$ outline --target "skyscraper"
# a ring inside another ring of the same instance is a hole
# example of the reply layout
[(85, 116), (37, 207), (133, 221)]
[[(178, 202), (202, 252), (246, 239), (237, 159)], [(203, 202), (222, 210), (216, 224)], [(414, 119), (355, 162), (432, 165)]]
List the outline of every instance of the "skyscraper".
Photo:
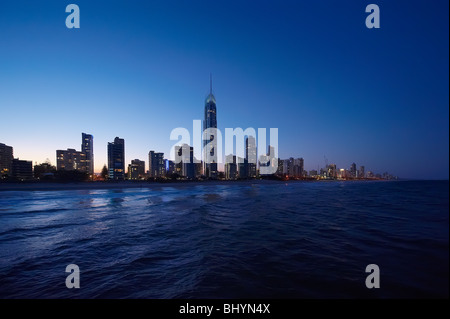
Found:
[(259, 163), (260, 175), (270, 175), (275, 174), (278, 169), (278, 158), (276, 158), (275, 147), (268, 145), (268, 151), (266, 155), (263, 155), (265, 154), (259, 156)]
[(109, 178), (115, 180), (123, 180), (125, 176), (125, 160), (124, 139), (118, 138), (117, 136), (113, 142), (108, 143), (108, 166)]
[(293, 169), (294, 177), (299, 178), (303, 177), (304, 163), (304, 162), (303, 158), (298, 158), (294, 160), (294, 165)]
[(357, 177), (357, 173), (356, 164), (354, 163), (352, 163), (350, 167), (350, 176), (351, 178), (355, 178)]
[(228, 180), (233, 180), (237, 178), (237, 169), (236, 156), (231, 154), (226, 156), (225, 167), (225, 178)]
[(335, 178), (333, 179), (337, 178), (337, 168), (336, 164), (329, 164), (327, 167), (327, 177), (330, 178)]
[(11, 176), (12, 167), (13, 155), (13, 148), (4, 144), (0, 143), (0, 177), (5, 176)]
[[(204, 141), (204, 173), (206, 177), (211, 178), (217, 178), (217, 140), (212, 133), (209, 138)], [(207, 97), (205, 102), (204, 117), (203, 130), (212, 129), (217, 129), (216, 101), (214, 96), (212, 92), (212, 76), (210, 76), (210, 93)]]
[(133, 165), (137, 165), (138, 167), (138, 175), (139, 179), (144, 178), (145, 176), (145, 161), (142, 161), (138, 159), (135, 159), (131, 161), (132, 166)]
[(154, 151), (149, 151), (149, 176), (152, 177), (163, 177), (165, 174), (165, 172), (164, 153), (158, 153)]
[(194, 148), (186, 144), (184, 144), (180, 146), (175, 146), (175, 171), (178, 172), (182, 176), (191, 179), (195, 179), (195, 172), (194, 153)]
[(167, 177), (175, 172), (175, 163), (173, 161), (166, 159), (164, 160), (165, 166), (165, 171)]
[(75, 149), (59, 150), (56, 151), (57, 165), (57, 170), (67, 170), (65, 171), (76, 170), (85, 172), (91, 175), (93, 174), (93, 136), (82, 132), (82, 138), (81, 151), (76, 151)]
[(365, 168), (364, 166), (360, 166), (359, 171), (359, 178), (365, 178)]
[(255, 178), (256, 176), (257, 153), (256, 145), (256, 141), (255, 137), (249, 135), (246, 139), (245, 144), (246, 142), (245, 148), (246, 146), (245, 153), (245, 158), (247, 161), (247, 176), (251, 178)]
[(93, 136), (89, 134), (83, 133), (82, 134), (82, 139), (81, 152), (85, 153), (86, 164), (87, 172), (91, 175), (95, 174), (94, 173), (94, 164), (93, 143)]

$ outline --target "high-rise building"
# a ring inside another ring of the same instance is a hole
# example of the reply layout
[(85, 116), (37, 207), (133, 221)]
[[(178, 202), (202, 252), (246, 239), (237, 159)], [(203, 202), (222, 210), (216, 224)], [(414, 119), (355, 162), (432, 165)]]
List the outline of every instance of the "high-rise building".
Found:
[(175, 146), (175, 171), (182, 176), (191, 179), (195, 179), (195, 171), (194, 154), (194, 148), (186, 144), (179, 146)]
[(11, 176), (12, 167), (13, 155), (13, 147), (0, 143), (0, 178), (3, 176)]
[(275, 147), (270, 145), (268, 145), (268, 149), (267, 156), (269, 156), (274, 157), (275, 155)]
[(228, 155), (226, 156), (225, 167), (225, 178), (228, 180), (233, 180), (237, 178), (237, 169), (236, 156), (234, 155)]
[(165, 166), (165, 168), (166, 176), (171, 175), (175, 172), (175, 163), (173, 161), (166, 159), (164, 160)]
[(360, 166), (359, 171), (359, 178), (365, 178), (365, 166)]
[(91, 175), (94, 173), (93, 150), (93, 136), (82, 132), (82, 138), (81, 151), (76, 151), (75, 149), (59, 150), (56, 151), (57, 165), (57, 170), (67, 170), (65, 171), (75, 170), (85, 172)]
[(203, 161), (199, 160), (198, 161), (194, 155), (195, 176), (198, 177), (196, 176), (201, 176), (203, 171)]
[(289, 158), (287, 165), (287, 173), (289, 177), (294, 177), (295, 175), (294, 158), (290, 157), (292, 158)]
[(310, 170), (309, 172), (309, 176), (312, 177), (316, 177), (318, 175), (318, 171), (316, 170)]
[(330, 178), (337, 178), (337, 168), (336, 164), (329, 164), (327, 167), (327, 177)]
[(268, 151), (266, 155), (260, 155), (259, 159), (259, 163), (260, 175), (272, 175), (276, 173), (278, 169), (278, 159), (275, 152), (275, 147), (268, 145)]
[(67, 171), (76, 170), (84, 172), (88, 172), (86, 160), (86, 153), (77, 151), (74, 149), (68, 149), (66, 150), (56, 150), (57, 166), (57, 170), (65, 170)]
[(294, 160), (293, 175), (294, 177), (299, 178), (303, 177), (304, 163), (304, 162), (303, 158), (298, 158)]
[(132, 180), (136, 180), (143, 179), (145, 176), (145, 161), (142, 161), (138, 159), (136, 159), (131, 161), (131, 164), (128, 165), (128, 171), (127, 175), (128, 179)]
[(91, 175), (95, 174), (94, 173), (94, 163), (93, 142), (93, 135), (82, 133), (82, 139), (81, 152), (85, 153), (87, 172)]
[(108, 168), (109, 178), (113, 180), (123, 180), (125, 176), (125, 152), (124, 139), (116, 137), (113, 142), (108, 143)]
[(278, 159), (278, 166), (277, 173), (275, 173), (279, 176), (284, 176), (283, 172), (284, 170), (284, 161), (279, 158)]
[(297, 158), (295, 159), (291, 157), (291, 158), (284, 160), (278, 159), (278, 167), (277, 174), (283, 176), (287, 176), (291, 178), (301, 178), (305, 176), (304, 165), (304, 159), (302, 158)]
[(164, 153), (158, 153), (154, 151), (150, 150), (152, 151), (149, 151), (149, 176), (154, 178), (159, 177), (163, 177), (165, 174), (165, 172)]
[(358, 177), (357, 176), (357, 172), (356, 165), (355, 163), (352, 163), (350, 167), (349, 173), (349, 177), (354, 178)]
[(138, 179), (142, 179), (145, 178), (145, 161), (142, 161), (138, 159), (135, 159), (131, 161), (132, 166), (133, 165), (137, 165), (137, 169)]
[(33, 178), (32, 165), (32, 161), (21, 160), (17, 159), (13, 159), (11, 164), (12, 170), (12, 177), (19, 180), (30, 180)]
[(130, 180), (138, 180), (139, 178), (138, 169), (138, 165), (136, 164), (128, 164), (127, 178)]
[[(217, 138), (212, 134), (210, 134), (210, 137), (204, 141), (204, 175), (209, 178), (217, 178), (217, 162)], [(212, 78), (210, 75), (210, 93), (207, 97), (205, 102), (204, 117), (203, 130), (212, 129), (217, 129), (217, 117), (216, 100), (212, 92)]]
[[(239, 178), (244, 179), (248, 178), (249, 176), (249, 164), (246, 158), (236, 157), (237, 170), (238, 172)], [(255, 173), (256, 175), (256, 172)]]
[(255, 137), (249, 135), (246, 139), (245, 159), (247, 160), (247, 177), (254, 178), (256, 177), (257, 159), (257, 154), (256, 141)]
[[(290, 171), (292, 166), (293, 166), (293, 159), (291, 157), (291, 159), (287, 159), (281, 161), (283, 162), (282, 166), (282, 175), (287, 176), (289, 176)], [(292, 159), (292, 162), (291, 161), (291, 160)]]

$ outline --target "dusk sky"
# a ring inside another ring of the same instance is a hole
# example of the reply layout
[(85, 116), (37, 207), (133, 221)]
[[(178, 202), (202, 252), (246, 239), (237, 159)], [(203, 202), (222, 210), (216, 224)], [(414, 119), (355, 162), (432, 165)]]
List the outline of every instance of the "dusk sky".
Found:
[[(20, 1), (1, 1), (0, 7), (0, 142), (14, 147), (14, 157), (40, 163), (48, 159), (56, 165), (56, 149), (81, 148), (81, 132), (93, 134), (95, 167), (97, 173), (107, 161), (107, 144), (117, 136), (125, 139), (126, 165), (133, 159), (145, 160), (148, 168), (148, 151), (153, 150), (167, 154), (174, 143), (169, 137), (172, 129), (182, 126), (192, 131), (192, 120), (203, 120), (204, 102), (209, 90), (209, 74), (213, 73), (213, 89), (217, 102), (218, 128), (279, 128), (279, 158), (304, 157), (306, 171), (324, 166), (324, 156), (341, 168), (349, 168), (352, 162), (376, 173), (389, 172), (403, 178), (449, 179), (449, 1), (433, 1), (221, 1)], [(371, 3), (379, 4), (381, 14), (381, 29), (367, 29), (365, 6)], [(81, 10), (80, 29), (66, 29), (66, 5), (76, 3)]]

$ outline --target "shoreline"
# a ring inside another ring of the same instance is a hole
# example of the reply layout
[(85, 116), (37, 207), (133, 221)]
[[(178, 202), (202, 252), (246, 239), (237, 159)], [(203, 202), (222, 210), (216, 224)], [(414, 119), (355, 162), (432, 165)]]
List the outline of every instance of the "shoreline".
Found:
[(153, 182), (141, 181), (101, 182), (69, 182), (65, 183), (51, 182), (26, 182), (0, 183), (0, 193), (4, 191), (44, 191), (67, 190), (91, 190), (102, 189), (141, 188), (168, 187), (191, 187), (201, 185), (237, 185), (264, 184), (297, 183), (326, 182), (359, 182), (382, 181), (390, 181), (388, 180), (365, 179), (363, 180), (290, 180), (286, 181), (276, 180), (260, 180), (257, 179), (253, 180), (232, 180), (234, 181), (220, 180), (192, 181), (185, 181)]

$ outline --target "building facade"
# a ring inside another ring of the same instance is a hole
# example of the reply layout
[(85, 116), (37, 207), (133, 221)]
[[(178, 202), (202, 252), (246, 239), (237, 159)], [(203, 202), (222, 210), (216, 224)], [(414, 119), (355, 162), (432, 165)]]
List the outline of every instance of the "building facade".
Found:
[(248, 136), (245, 141), (245, 158), (247, 162), (247, 175), (246, 177), (252, 178), (256, 178), (257, 174), (257, 154), (256, 141), (255, 137), (251, 136)]
[(357, 177), (361, 178), (365, 178), (365, 166), (360, 166), (359, 171), (359, 176)]
[(350, 167), (349, 173), (349, 177), (352, 178), (356, 178), (359, 174), (357, 172), (356, 164), (354, 163), (352, 163)]
[(236, 156), (232, 155), (228, 155), (226, 156), (225, 167), (225, 178), (228, 180), (235, 180), (237, 177), (237, 169)]
[(93, 142), (93, 135), (82, 133), (82, 141), (81, 150), (84, 154), (85, 153), (86, 166), (87, 172), (91, 175), (95, 174), (94, 173), (94, 163)]
[[(209, 136), (204, 139), (204, 175), (208, 178), (217, 178), (218, 171), (217, 146), (217, 139), (215, 134), (208, 134)], [(216, 100), (212, 92), (212, 78), (210, 78), (210, 93), (207, 97), (205, 101), (203, 131), (210, 130), (214, 131), (217, 130), (217, 115)]]
[(165, 168), (166, 176), (171, 175), (175, 173), (175, 163), (173, 161), (166, 159), (164, 161), (165, 165)]
[(195, 179), (195, 172), (194, 153), (193, 147), (186, 144), (179, 146), (175, 146), (175, 171), (180, 175), (186, 178), (191, 179)]
[(298, 158), (294, 160), (293, 177), (297, 178), (301, 178), (303, 177), (304, 165), (304, 159), (302, 158)]
[(164, 153), (158, 153), (154, 151), (149, 151), (149, 177), (158, 178), (156, 177), (161, 177), (165, 176), (165, 170)]
[(132, 162), (128, 166), (127, 178), (131, 180), (140, 180), (145, 178), (145, 161), (142, 161), (138, 159), (137, 159), (130, 161)]
[(133, 165), (137, 165), (138, 171), (137, 169), (138, 175), (138, 179), (144, 179), (146, 174), (145, 173), (145, 161), (142, 161), (138, 159), (135, 159), (131, 161), (132, 166)]
[(19, 180), (29, 180), (33, 179), (32, 162), (32, 161), (21, 160), (17, 159), (13, 159), (11, 167), (12, 167), (12, 177)]
[(116, 137), (113, 142), (108, 143), (108, 174), (110, 179), (115, 180), (124, 180), (125, 176), (125, 144), (123, 139)]
[(0, 143), (0, 178), (4, 177), (11, 176), (12, 169), (13, 153), (13, 147)]
[(84, 172), (88, 172), (86, 160), (86, 153), (77, 151), (74, 149), (68, 149), (66, 150), (56, 150), (57, 166), (57, 170), (64, 170), (69, 171), (76, 170)]

